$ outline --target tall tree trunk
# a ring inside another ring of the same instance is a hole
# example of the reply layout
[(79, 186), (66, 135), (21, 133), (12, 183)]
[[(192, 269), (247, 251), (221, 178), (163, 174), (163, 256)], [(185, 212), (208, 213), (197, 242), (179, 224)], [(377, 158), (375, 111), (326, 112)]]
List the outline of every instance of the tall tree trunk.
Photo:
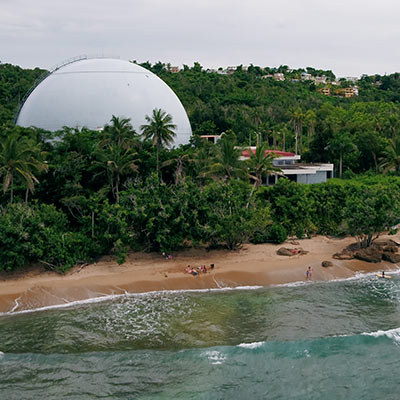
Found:
[(285, 153), (286, 149), (285, 134), (285, 130), (283, 133), (283, 150)]
[(257, 186), (258, 188), (258, 183), (259, 183), (257, 179), (253, 184), (252, 189), (250, 193), (248, 201), (246, 205), (246, 209), (248, 209), (250, 202), (256, 188)]
[(116, 202), (118, 205), (119, 201), (119, 183), (120, 179), (119, 174), (117, 174), (116, 179), (115, 188), (115, 192)]
[(339, 167), (339, 175), (341, 179), (342, 177), (342, 153), (340, 154)]
[(91, 233), (93, 239), (94, 237), (94, 219), (95, 215), (93, 211), (92, 210), (91, 217)]
[(372, 152), (373, 159), (374, 161), (375, 169), (375, 173), (379, 172), (378, 171), (378, 167), (377, 158), (375, 152)]
[(28, 202), (29, 188), (26, 188), (25, 197), (25, 204), (27, 207)]
[(156, 149), (156, 167), (157, 175), (159, 175), (159, 147), (157, 144)]
[(10, 185), (11, 186), (10, 201), (11, 205), (13, 203), (13, 199), (14, 195), (13, 197), (14, 192), (13, 183), (13, 174), (11, 174)]

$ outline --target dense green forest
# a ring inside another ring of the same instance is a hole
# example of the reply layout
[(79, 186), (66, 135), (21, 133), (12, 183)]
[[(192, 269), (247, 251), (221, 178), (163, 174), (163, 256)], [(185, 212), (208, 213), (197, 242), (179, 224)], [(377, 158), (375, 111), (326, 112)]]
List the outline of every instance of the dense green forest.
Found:
[[(313, 162), (333, 162), (337, 167), (342, 158), (343, 170), (356, 174), (371, 170), (376, 172), (381, 158), (390, 146), (396, 147), (400, 128), (400, 74), (365, 76), (358, 80), (359, 95), (349, 98), (322, 95), (317, 90), (319, 86), (311, 81), (299, 81), (302, 72), (310, 72), (313, 76), (324, 75), (331, 79), (336, 79), (331, 71), (316, 70), (312, 68), (292, 70), (285, 66), (274, 69), (251, 66), (245, 71), (240, 66), (230, 75), (206, 72), (197, 62), (191, 67), (186, 66), (177, 73), (169, 72), (168, 66), (160, 62), (153, 65), (147, 62), (140, 65), (153, 71), (175, 91), (187, 110), (194, 134), (207, 134), (227, 132), (234, 132), (239, 144), (255, 144), (257, 135), (267, 142), (270, 148), (294, 150), (296, 130), (299, 136), (299, 150), (303, 160)], [(8, 64), (0, 65), (0, 126), (12, 126), (20, 101), (38, 77), (45, 72), (39, 69), (25, 70)], [(277, 81), (262, 78), (266, 73), (285, 72), (286, 81)], [(349, 82), (341, 81), (341, 85), (346, 86)]]
[[(199, 63), (172, 75), (164, 64), (147, 65), (175, 90), (188, 112), (195, 136), (190, 144), (171, 150), (167, 146), (173, 139), (173, 119), (156, 109), (141, 132), (134, 132), (128, 121), (114, 116), (103, 132), (67, 129), (57, 133), (59, 140), (47, 140), (52, 134), (38, 129), (15, 127), (13, 119), (21, 98), (43, 71), (27, 70), (8, 65), (0, 65), (0, 172), (3, 188), (0, 198), (0, 269), (13, 270), (29, 263), (41, 263), (51, 269), (65, 270), (77, 263), (95, 259), (104, 254), (114, 254), (118, 262), (123, 262), (129, 250), (171, 252), (186, 246), (225, 246), (233, 250), (245, 242), (281, 242), (289, 235), (307, 237), (313, 234), (354, 235), (360, 239), (388, 229), (398, 221), (400, 202), (400, 145), (399, 137), (400, 109), (398, 102), (398, 75), (365, 77), (358, 81), (360, 95), (348, 99), (321, 95), (313, 82), (296, 80), (299, 71), (291, 71), (292, 79), (280, 82), (260, 77), (271, 71), (253, 67), (245, 71), (239, 67), (231, 76), (203, 71)], [(299, 150), (305, 160), (342, 162), (345, 179), (333, 179), (324, 184), (300, 185), (281, 178), (274, 187), (260, 186), (262, 176), (274, 172), (271, 157), (265, 156), (265, 148), (293, 150), (295, 131), (299, 136)], [(239, 162), (237, 145), (255, 144), (257, 136), (262, 139), (258, 144), (258, 151), (246, 162)], [(226, 133), (216, 146), (197, 138), (198, 133)], [(323, 73), (335, 79), (331, 71), (313, 71), (317, 74)]]

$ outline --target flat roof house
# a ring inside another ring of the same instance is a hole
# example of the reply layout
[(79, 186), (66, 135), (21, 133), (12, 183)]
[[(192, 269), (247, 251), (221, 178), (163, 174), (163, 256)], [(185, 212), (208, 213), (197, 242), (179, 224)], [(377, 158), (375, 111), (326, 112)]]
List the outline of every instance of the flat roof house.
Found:
[[(274, 153), (276, 157), (273, 162), (274, 166), (281, 169), (284, 176), (293, 181), (299, 183), (309, 184), (325, 182), (329, 179), (333, 177), (333, 173), (334, 165), (330, 163), (322, 163), (318, 164), (310, 163), (299, 163), (301, 156), (293, 153), (275, 150), (266, 150), (266, 154), (270, 153)], [(262, 182), (264, 184), (273, 186), (281, 176), (277, 174), (272, 174)], [(255, 152), (257, 147), (249, 147), (242, 150), (240, 160), (247, 160), (250, 156), (250, 151)]]

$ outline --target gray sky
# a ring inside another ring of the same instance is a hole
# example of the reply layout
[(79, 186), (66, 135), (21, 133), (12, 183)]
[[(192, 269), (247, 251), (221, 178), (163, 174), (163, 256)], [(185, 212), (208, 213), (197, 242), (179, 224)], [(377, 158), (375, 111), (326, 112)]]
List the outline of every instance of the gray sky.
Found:
[(147, 60), (169, 62), (173, 65), (192, 64), (196, 60), (206, 67), (215, 67), (241, 64), (245, 65), (276, 66), (286, 64), (294, 68), (312, 66), (316, 68), (331, 69), (338, 76), (357, 76), (362, 74), (389, 73), (400, 71), (400, 54), (398, 47), (400, 40), (400, 2), (396, 0), (229, 0), (70, 0), (0, 0), (0, 61), (27, 67), (49, 68), (65, 60), (81, 54), (95, 55), (104, 54), (142, 62)]

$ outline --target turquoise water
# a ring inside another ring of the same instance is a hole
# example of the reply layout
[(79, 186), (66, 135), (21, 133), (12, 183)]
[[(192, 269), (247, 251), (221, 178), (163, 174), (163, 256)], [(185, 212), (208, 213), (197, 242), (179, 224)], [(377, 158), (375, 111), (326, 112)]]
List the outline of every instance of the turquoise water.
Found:
[(400, 276), (394, 275), (392, 280), (378, 280), (374, 275), (346, 281), (236, 290), (193, 292), (168, 292), (116, 297), (103, 302), (89, 302), (68, 307), (0, 316), (0, 398), (14, 399), (257, 399), (400, 399)]

